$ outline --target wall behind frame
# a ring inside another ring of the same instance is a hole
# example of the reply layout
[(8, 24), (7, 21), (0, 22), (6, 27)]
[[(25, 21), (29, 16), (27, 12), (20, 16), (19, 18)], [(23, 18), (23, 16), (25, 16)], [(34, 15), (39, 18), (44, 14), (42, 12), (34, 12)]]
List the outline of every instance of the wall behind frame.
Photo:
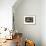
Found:
[[(15, 21), (15, 28), (19, 31), (17, 32), (22, 32), (23, 33), (23, 37), (26, 39), (27, 37), (27, 39), (31, 39), (35, 41), (36, 46), (41, 46), (41, 0), (22, 0), (22, 3), (21, 1), (20, 5), (17, 6), (17, 9), (15, 6), (17, 5), (14, 5), (14, 10), (13, 9), (14, 13), (15, 19), (14, 17)], [(27, 25), (29, 24), (25, 25), (24, 22), (24, 16), (29, 16), (27, 15), (31, 16), (32, 15), (36, 16), (36, 24), (32, 25)]]

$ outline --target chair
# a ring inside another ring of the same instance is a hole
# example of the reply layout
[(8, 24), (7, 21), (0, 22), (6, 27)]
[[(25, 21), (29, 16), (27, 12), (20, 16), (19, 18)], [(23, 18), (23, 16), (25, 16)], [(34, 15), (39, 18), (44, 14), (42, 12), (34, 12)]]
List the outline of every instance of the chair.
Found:
[(26, 40), (25, 42), (25, 46), (35, 46), (34, 42), (31, 40)]
[(16, 46), (22, 46), (22, 33), (16, 33), (15, 36), (16, 41), (15, 39), (16, 42)]

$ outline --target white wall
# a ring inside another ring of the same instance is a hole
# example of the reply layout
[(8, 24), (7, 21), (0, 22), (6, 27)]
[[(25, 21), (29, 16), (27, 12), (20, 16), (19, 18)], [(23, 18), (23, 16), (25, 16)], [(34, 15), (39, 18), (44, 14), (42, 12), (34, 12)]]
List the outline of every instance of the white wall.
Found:
[[(41, 46), (41, 0), (22, 0), (22, 4), (21, 2), (17, 7), (16, 9), (16, 5), (14, 5), (14, 9), (12, 10), (14, 10), (15, 22), (15, 28), (19, 31), (17, 32), (22, 32), (23, 33), (25, 38), (28, 37), (26, 38), (31, 39), (35, 41), (36, 46)], [(32, 25), (25, 25), (24, 22), (24, 16), (29, 16), (27, 15), (31, 16), (32, 15), (36, 16), (36, 24)]]
[(41, 3), (42, 4), (41, 7), (41, 16), (42, 14), (41, 19), (41, 34), (42, 46), (46, 46), (46, 0), (42, 0)]
[[(36, 46), (46, 46), (46, 0), (41, 0), (41, 3), (40, 0), (25, 0), (23, 4), (23, 0), (22, 0), (22, 3), (20, 3), (20, 4), (19, 3), (17, 3), (13, 6), (13, 11), (15, 16), (15, 26), (18, 31), (23, 32), (24, 35), (24, 37), (26, 37), (35, 40), (37, 45)], [(36, 16), (36, 24), (35, 25), (24, 25), (24, 18), (23, 18), (25, 15), (35, 15)], [(42, 44), (42, 45), (39, 45), (39, 44)], [(20, 5), (20, 4), (22, 4)], [(27, 34), (29, 34), (27, 35)], [(17, 4), (17, 5), (16, 5)], [(19, 5), (18, 5), (19, 4)], [(41, 5), (41, 6), (40, 5)], [(31, 37), (30, 37), (31, 36)]]
[(12, 8), (13, 4), (17, 1), (15, 0), (0, 0), (0, 27), (6, 27), (10, 29), (12, 28)]

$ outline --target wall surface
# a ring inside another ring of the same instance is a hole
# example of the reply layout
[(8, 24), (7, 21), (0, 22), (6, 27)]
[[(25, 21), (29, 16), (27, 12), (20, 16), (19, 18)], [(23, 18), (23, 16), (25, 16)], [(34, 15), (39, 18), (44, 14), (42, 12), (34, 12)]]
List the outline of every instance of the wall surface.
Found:
[(41, 7), (41, 34), (42, 46), (46, 46), (46, 0), (42, 0), (41, 3), (42, 4)]
[[(21, 0), (23, 1), (19, 4), (17, 4), (17, 8), (15, 4), (13, 7), (14, 16), (15, 18), (14, 17), (15, 21), (15, 28), (19, 31), (17, 32), (22, 32), (23, 33), (23, 37), (29, 39), (31, 39), (35, 41), (36, 46), (41, 46), (41, 0)], [(36, 24), (32, 25), (34, 24), (30, 25), (24, 24), (24, 16), (33, 16), (33, 14), (36, 18), (36, 22), (35, 20)]]

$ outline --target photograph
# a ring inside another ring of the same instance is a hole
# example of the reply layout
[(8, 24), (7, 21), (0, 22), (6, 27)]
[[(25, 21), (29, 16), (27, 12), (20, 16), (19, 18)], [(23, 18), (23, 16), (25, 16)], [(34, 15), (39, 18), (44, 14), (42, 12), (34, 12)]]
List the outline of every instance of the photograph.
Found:
[(46, 46), (46, 0), (0, 0), (0, 46)]
[(24, 24), (35, 24), (35, 16), (24, 16)]

